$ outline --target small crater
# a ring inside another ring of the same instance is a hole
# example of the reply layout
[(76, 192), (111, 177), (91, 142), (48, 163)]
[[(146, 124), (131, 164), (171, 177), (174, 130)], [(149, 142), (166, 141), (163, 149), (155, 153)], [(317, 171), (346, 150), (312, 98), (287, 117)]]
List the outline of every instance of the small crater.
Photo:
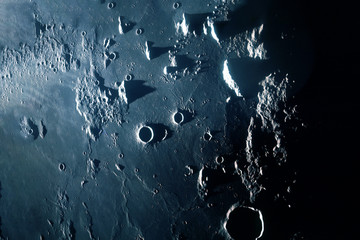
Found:
[(66, 166), (65, 163), (60, 163), (58, 167), (60, 171), (65, 171), (66, 170)]
[(116, 53), (112, 52), (110, 53), (109, 54), (108, 58), (112, 61), (116, 59), (117, 56)]
[(116, 5), (116, 3), (114, 2), (110, 2), (110, 4), (109, 2), (107, 6), (108, 8), (109, 9), (113, 9)]
[(224, 159), (225, 160), (223, 156), (217, 156), (215, 159), (216, 163), (220, 165), (220, 164), (224, 163)]
[(173, 5), (174, 10), (175, 9), (179, 9), (177, 8), (181, 7), (181, 3), (179, 2), (175, 2)]
[(115, 88), (119, 88), (121, 86), (121, 82), (117, 81), (115, 83), (114, 81), (114, 86)]
[(136, 30), (136, 35), (140, 35), (143, 34), (144, 31), (143, 28), (139, 28), (137, 29)]
[(184, 121), (184, 117), (183, 113), (179, 112), (176, 112), (173, 116), (173, 122), (179, 125), (183, 123)]
[(196, 167), (195, 166), (187, 165), (184, 167), (188, 170), (187, 171), (184, 175), (185, 177), (193, 175), (196, 170)]
[(209, 131), (205, 132), (205, 133), (203, 137), (204, 140), (206, 141), (210, 141), (212, 138), (213, 137), (210, 131)]
[(131, 74), (127, 74), (125, 77), (126, 82), (127, 81), (131, 81), (132, 80), (134, 76)]

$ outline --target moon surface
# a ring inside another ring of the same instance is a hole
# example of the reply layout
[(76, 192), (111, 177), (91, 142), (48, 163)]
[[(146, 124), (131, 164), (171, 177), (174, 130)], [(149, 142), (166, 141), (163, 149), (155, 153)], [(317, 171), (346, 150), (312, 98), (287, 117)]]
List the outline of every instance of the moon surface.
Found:
[[(303, 165), (320, 154), (311, 155), (308, 144), (327, 130), (326, 120), (318, 121), (311, 99), (321, 99), (311, 89), (318, 65), (317, 41), (302, 11), (305, 7), (279, 0), (222, 0), (202, 1), (138, 0), (128, 1), (91, 0), (85, 1), (5, 0), (0, 3), (0, 90), (0, 239), (301, 239), (322, 234), (322, 227), (314, 231), (306, 218), (312, 214), (317, 202), (308, 203), (312, 185), (304, 180), (312, 165)], [(324, 107), (326, 100), (315, 103)], [(315, 128), (321, 122), (325, 128)], [(314, 178), (311, 183), (319, 185)]]

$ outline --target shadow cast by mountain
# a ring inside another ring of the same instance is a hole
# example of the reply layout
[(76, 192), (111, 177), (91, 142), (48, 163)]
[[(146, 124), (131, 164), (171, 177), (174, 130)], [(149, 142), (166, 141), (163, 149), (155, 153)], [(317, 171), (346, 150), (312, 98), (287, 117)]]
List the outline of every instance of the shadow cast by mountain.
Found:
[(46, 26), (47, 25), (43, 24), (37, 20), (35, 20), (35, 27), (36, 37), (40, 37), (41, 34), (46, 31)]
[(144, 85), (145, 81), (143, 80), (132, 80), (130, 81), (125, 81), (126, 96), (129, 104), (142, 97), (143, 97), (148, 94), (155, 91), (155, 88), (148, 86)]
[(213, 15), (210, 13), (202, 13), (200, 14), (185, 14), (185, 18), (189, 25), (189, 31), (190, 33), (194, 33), (195, 31), (195, 34), (199, 35), (202, 33), (203, 29), (203, 24), (205, 23), (208, 16)]
[(104, 90), (105, 79), (102, 77), (101, 77), (99, 73), (95, 71), (93, 71), (93, 74), (96, 79), (99, 82), (98, 85), (102, 91), (103, 90)]
[(191, 69), (196, 66), (195, 60), (191, 58), (186, 55), (176, 55), (176, 59), (177, 67), (179, 67), (181, 69), (187, 68)]
[(163, 141), (171, 137), (172, 137), (172, 132), (168, 127), (163, 124), (157, 123), (149, 123), (151, 124), (146, 124), (150, 127), (151, 127), (154, 133), (153, 140), (152, 138), (151, 143), (155, 143)]
[(229, 59), (228, 65), (230, 74), (236, 83), (239, 87), (241, 93), (246, 99), (250, 99), (256, 97), (258, 92), (261, 90), (261, 86), (258, 84), (263, 80), (264, 80), (266, 76), (270, 74), (274, 69), (268, 60), (259, 60), (251, 58), (237, 58), (235, 59)]
[(168, 52), (173, 50), (175, 48), (171, 47), (154, 47), (154, 42), (150, 41), (147, 41), (148, 46), (150, 54), (150, 59), (153, 59), (159, 57), (164, 54), (168, 53)]
[(254, 1), (249, 1), (237, 9), (230, 13), (228, 17), (229, 21), (215, 22), (214, 24), (217, 35), (220, 40), (226, 39), (235, 35), (260, 26), (264, 21), (266, 17), (269, 3), (264, 0), (252, 0)]
[(133, 28), (136, 24), (137, 23), (133, 22), (122, 16), (118, 17), (120, 18), (122, 30), (124, 34), (128, 32), (133, 29)]
[(195, 113), (189, 112), (188, 110), (178, 109), (178, 112), (182, 114), (183, 116), (183, 122), (182, 120), (181, 125), (183, 125), (187, 123), (192, 121), (194, 118)]

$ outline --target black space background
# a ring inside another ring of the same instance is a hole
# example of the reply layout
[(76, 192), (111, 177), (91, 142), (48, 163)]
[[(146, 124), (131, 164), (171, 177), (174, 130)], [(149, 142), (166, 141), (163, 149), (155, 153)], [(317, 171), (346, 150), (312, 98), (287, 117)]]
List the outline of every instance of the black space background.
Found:
[[(314, 46), (314, 62), (308, 82), (302, 90), (296, 94), (295, 100), (299, 105), (299, 114), (307, 125), (301, 136), (297, 136), (301, 140), (291, 141), (289, 152), (289, 159), (294, 168), (298, 170), (297, 182), (293, 194), (296, 204), (288, 216), (288, 222), (301, 231), (304, 239), (355, 239), (358, 220), (358, 182), (356, 177), (359, 145), (358, 129), (359, 123), (359, 96), (358, 92), (360, 78), (357, 72), (360, 68), (359, 59), (360, 54), (358, 37), (360, 28), (358, 18), (360, 13), (356, 5), (343, 1), (297, 1), (279, 1), (285, 5), (290, 5), (297, 21), (307, 28)], [(282, 225), (276, 230), (287, 232), (287, 224)]]

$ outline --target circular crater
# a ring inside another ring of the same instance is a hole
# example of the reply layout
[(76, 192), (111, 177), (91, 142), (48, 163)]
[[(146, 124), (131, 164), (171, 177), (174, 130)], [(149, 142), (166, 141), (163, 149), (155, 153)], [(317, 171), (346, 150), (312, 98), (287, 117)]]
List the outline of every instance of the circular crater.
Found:
[(115, 60), (116, 58), (116, 53), (112, 52), (111, 52), (108, 57), (111, 61)]
[(181, 3), (179, 2), (175, 2), (173, 5), (174, 10), (175, 9), (178, 9), (181, 5)]
[(174, 123), (179, 124), (179, 125), (183, 123), (184, 121), (184, 116), (181, 112), (177, 112), (173, 115), (173, 119)]
[(136, 28), (136, 35), (141, 35), (142, 34), (144, 30), (142, 28), (138, 28), (137, 30)]
[(27, 131), (27, 132), (29, 135), (33, 135), (34, 131), (32, 128), (28, 128)]
[(138, 133), (138, 136), (140, 140), (144, 143), (148, 143), (152, 141), (154, 137), (154, 133), (152, 128), (148, 126), (145, 126), (141, 127)]
[(117, 81), (115, 83), (114, 81), (114, 86), (117, 88), (119, 88), (121, 84), (121, 82)]
[(216, 163), (220, 165), (220, 164), (224, 163), (224, 157), (222, 156), (217, 156), (215, 159)]
[(66, 170), (66, 166), (65, 163), (60, 163), (58, 167), (60, 171), (65, 171)]
[(204, 140), (206, 141), (210, 141), (212, 138), (212, 133), (211, 135), (210, 131), (207, 132), (206, 131), (203, 137)]
[(111, 9), (115, 7), (116, 5), (116, 3), (115, 2), (112, 2), (108, 3), (108, 7), (107, 5), (108, 9)]
[(261, 216), (259, 212), (252, 208), (248, 207), (237, 207), (230, 212), (229, 212), (228, 216), (228, 220), (225, 225), (226, 230), (232, 239), (251, 240), (257, 239), (261, 237), (263, 232), (263, 226)]
[(133, 79), (133, 75), (131, 74), (127, 74), (125, 77), (126, 82), (127, 81), (131, 81)]

